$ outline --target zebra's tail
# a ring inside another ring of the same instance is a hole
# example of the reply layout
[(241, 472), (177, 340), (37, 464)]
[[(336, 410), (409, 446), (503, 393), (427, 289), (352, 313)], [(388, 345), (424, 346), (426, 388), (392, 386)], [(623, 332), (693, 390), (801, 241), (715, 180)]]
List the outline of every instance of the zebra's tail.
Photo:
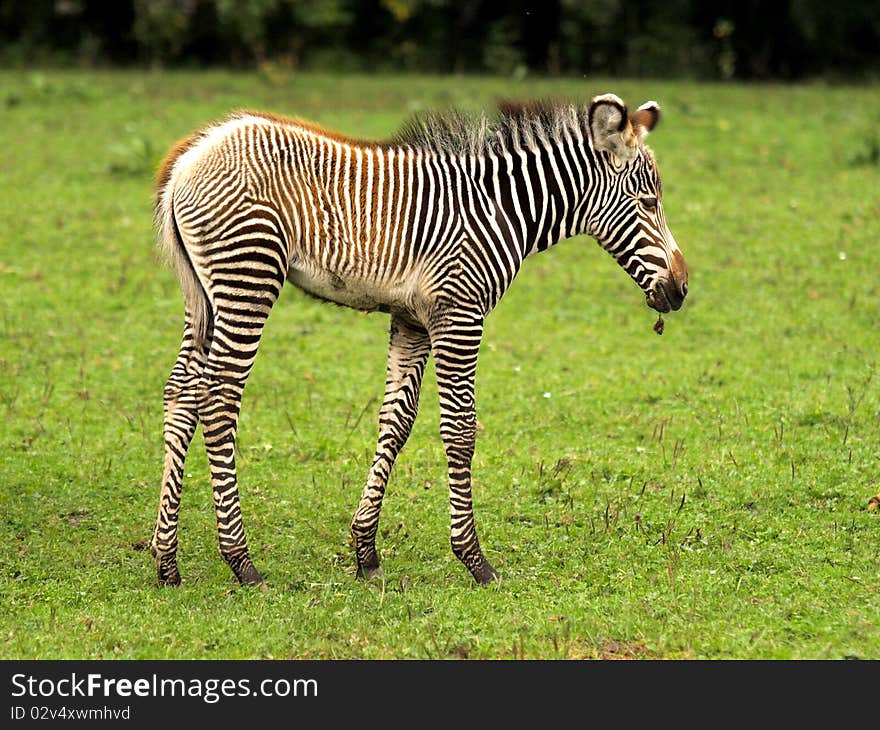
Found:
[(202, 283), (198, 277), (174, 215), (172, 186), (169, 181), (158, 191), (154, 222), (157, 233), (158, 244), (166, 259), (175, 271), (179, 280), (195, 345), (199, 349), (204, 349), (208, 339), (208, 331), (213, 318), (211, 303)]

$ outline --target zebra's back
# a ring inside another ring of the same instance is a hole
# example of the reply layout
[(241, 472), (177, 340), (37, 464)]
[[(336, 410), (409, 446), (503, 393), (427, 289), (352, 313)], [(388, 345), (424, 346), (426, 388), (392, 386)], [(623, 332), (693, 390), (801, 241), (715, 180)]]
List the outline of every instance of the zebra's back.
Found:
[[(454, 171), (436, 161), (437, 154), (408, 147), (365, 142), (339, 137), (296, 121), (250, 112), (238, 114), (197, 134), (173, 150), (160, 175), (158, 215), (174, 219), (194, 265), (245, 260), (262, 275), (275, 272), (314, 296), (361, 310), (404, 310), (415, 314), (426, 307), (453, 253), (461, 223), (454, 201)], [(169, 223), (163, 241), (169, 250), (176, 246)]]

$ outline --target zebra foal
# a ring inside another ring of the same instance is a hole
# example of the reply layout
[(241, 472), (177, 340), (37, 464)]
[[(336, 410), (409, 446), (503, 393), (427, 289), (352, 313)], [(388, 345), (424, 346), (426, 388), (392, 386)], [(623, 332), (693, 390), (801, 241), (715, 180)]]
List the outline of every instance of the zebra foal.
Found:
[(652, 153), (643, 141), (659, 120), (660, 106), (650, 101), (631, 113), (617, 96), (607, 93), (582, 106), (562, 103), (502, 104), (497, 119), (468, 120), (453, 114), (426, 116), (409, 123), (393, 139), (379, 143), (350, 139), (300, 120), (255, 112), (239, 112), (190, 136), (171, 150), (159, 170), (155, 219), (160, 243), (178, 274), (185, 302), (183, 341), (164, 390), (164, 467), (157, 520), (151, 544), (161, 584), (179, 584), (177, 527), (185, 456), (197, 426), (201, 424), (211, 472), (220, 553), (242, 584), (263, 582), (249, 555), (239, 502), (234, 446), (243, 389), (255, 359), (264, 324), (286, 280), (315, 297), (362, 310), (391, 314), (386, 380), (375, 456), (350, 527), (359, 577), (369, 577), (381, 571), (375, 543), (382, 501), (390, 471), (414, 424), (425, 363), (433, 353), (440, 401), (440, 431), (448, 463), (452, 550), (480, 584), (498, 578), (479, 546), (472, 505), (471, 466), (476, 430), (474, 379), (485, 318), (509, 287), (526, 257), (580, 233), (592, 235), (644, 291), (647, 304), (660, 313), (680, 309), (687, 292), (687, 267), (663, 216), (661, 182)]

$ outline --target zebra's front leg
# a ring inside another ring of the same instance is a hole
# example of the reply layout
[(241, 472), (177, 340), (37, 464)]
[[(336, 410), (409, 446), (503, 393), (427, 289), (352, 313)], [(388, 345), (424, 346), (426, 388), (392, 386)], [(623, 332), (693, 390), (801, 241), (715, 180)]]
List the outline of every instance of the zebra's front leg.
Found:
[(475, 528), (471, 484), (471, 466), (476, 437), (475, 380), (478, 354), (483, 330), (482, 316), (468, 315), (456, 312), (453, 316), (444, 317), (431, 327), (431, 346), (434, 355), (440, 405), (440, 430), (446, 453), (448, 465), (451, 520), (451, 542), (453, 553), (468, 569), (479, 584), (487, 584), (499, 578), (497, 573), (482, 553)]
[(367, 578), (382, 573), (375, 545), (382, 501), (393, 464), (408, 438), (417, 413), (420, 388), (425, 366), (430, 350), (430, 343), (425, 329), (392, 315), (384, 399), (379, 415), (379, 433), (375, 455), (366, 485), (351, 524), (351, 531), (357, 562), (357, 577)]
[(164, 389), (164, 438), (165, 450), (164, 465), (157, 519), (150, 545), (151, 552), (156, 561), (158, 580), (161, 585), (180, 585), (181, 579), (176, 560), (178, 541), (178, 522), (185, 458), (190, 444), (198, 424), (197, 389), (204, 362), (204, 354), (196, 350), (193, 341), (191, 327), (188, 320), (184, 329), (184, 336), (179, 355)]

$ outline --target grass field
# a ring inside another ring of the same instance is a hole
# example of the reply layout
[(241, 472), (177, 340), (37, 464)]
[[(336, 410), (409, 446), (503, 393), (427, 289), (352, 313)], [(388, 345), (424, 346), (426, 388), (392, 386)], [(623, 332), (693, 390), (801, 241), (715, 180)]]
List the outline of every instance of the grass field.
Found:
[[(0, 658), (395, 658), (880, 659), (880, 514), (866, 509), (880, 485), (880, 98), (877, 87), (704, 85), (644, 81), (295, 76), (270, 68), (260, 75), (0, 72), (0, 599)], [(477, 382), (478, 436), (473, 479), (477, 524), (487, 556), (504, 576), (500, 585), (479, 589), (449, 550), (448, 501), (433, 372), (429, 367), (419, 420), (388, 485), (379, 542), (386, 582), (357, 583), (347, 529), (371, 461), (384, 376), (388, 316), (327, 307), (287, 288), (273, 313), (245, 398), (238, 442), (244, 516), (255, 562), (269, 582), (269, 591), (240, 588), (218, 556), (208, 473), (200, 435), (189, 454), (181, 522), (180, 589), (159, 589), (147, 544), (155, 517), (162, 460), (162, 388), (177, 352), (183, 305), (174, 274), (160, 263), (151, 229), (152, 173), (168, 144), (237, 106), (305, 116), (355, 136), (384, 137), (415, 110), (436, 106), (489, 108), (497, 96), (589, 96), (607, 90), (633, 105), (659, 100), (666, 117), (650, 139), (663, 175), (665, 215), (690, 264), (690, 294), (683, 311), (668, 316), (662, 338), (638, 288), (591, 239), (575, 239), (531, 260), (488, 322)]]

